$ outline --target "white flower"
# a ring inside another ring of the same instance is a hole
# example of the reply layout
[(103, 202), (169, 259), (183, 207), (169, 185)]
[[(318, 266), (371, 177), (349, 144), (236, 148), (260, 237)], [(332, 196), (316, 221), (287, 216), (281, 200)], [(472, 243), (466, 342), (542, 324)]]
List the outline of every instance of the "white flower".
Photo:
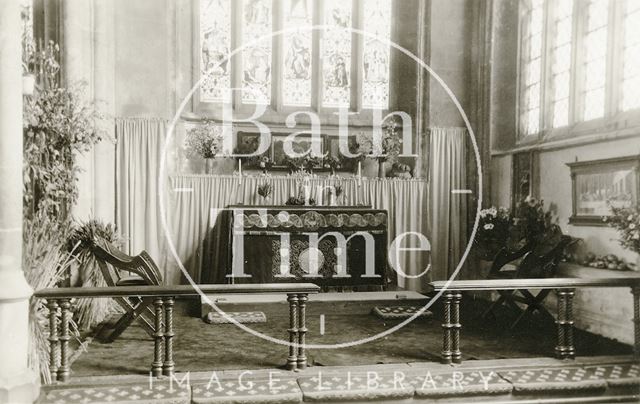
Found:
[(629, 229), (634, 230), (636, 227), (637, 226), (633, 223), (632, 223), (628, 225)]
[(490, 230), (494, 228), (494, 225), (490, 223), (486, 224), (484, 226), (485, 231), (486, 230)]

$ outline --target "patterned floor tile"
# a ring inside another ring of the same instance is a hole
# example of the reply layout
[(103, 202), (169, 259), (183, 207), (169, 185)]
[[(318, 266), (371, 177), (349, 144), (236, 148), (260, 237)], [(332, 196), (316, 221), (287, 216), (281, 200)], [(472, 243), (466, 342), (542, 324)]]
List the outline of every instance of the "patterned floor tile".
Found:
[(137, 385), (128, 385), (81, 388), (70, 388), (52, 389), (45, 393), (43, 400), (39, 403), (46, 404), (84, 404), (88, 403), (95, 404), (141, 404), (145, 403), (164, 404), (188, 404), (191, 402), (190, 397), (190, 390), (187, 388), (176, 388), (172, 389), (168, 386), (163, 384), (155, 385), (151, 388), (147, 385), (139, 384)]
[[(243, 324), (250, 323), (264, 323), (267, 321), (266, 316), (263, 312), (255, 311), (249, 312), (227, 312), (226, 314), (238, 322)], [(216, 312), (210, 312), (205, 316), (204, 321), (210, 324), (231, 324), (231, 322), (224, 316)]]
[(408, 379), (397, 377), (393, 374), (386, 374), (374, 372), (361, 373), (329, 374), (325, 375), (321, 373), (312, 377), (302, 377), (297, 380), (303, 393), (305, 401), (381, 400), (386, 399), (399, 399), (413, 397), (414, 389)]
[(500, 377), (497, 373), (488, 370), (486, 371), (466, 371), (468, 372), (454, 371), (449, 373), (437, 374), (426, 373), (418, 376), (412, 379), (412, 383), (416, 390), (416, 396), (421, 397), (444, 396), (477, 395), (509, 394), (512, 390), (512, 385)]
[(248, 403), (298, 403), (302, 401), (302, 393), (295, 379), (281, 380), (274, 378), (271, 381), (250, 379), (245, 380), (239, 379), (233, 379), (214, 381), (204, 384), (194, 385), (192, 389), (192, 399), (194, 404), (217, 403), (233, 404)]
[(571, 368), (555, 368), (533, 369), (498, 372), (501, 376), (512, 383), (516, 392), (520, 392), (576, 390), (606, 389), (607, 385), (605, 379), (595, 374), (595, 371), (580, 367), (573, 367)]
[(605, 379), (609, 386), (640, 386), (640, 364), (635, 364), (629, 363), (627, 364), (623, 364), (605, 365), (589, 367), (585, 368), (589, 371), (592, 372), (597, 376)]
[[(385, 320), (394, 319), (405, 319), (410, 317), (417, 313), (423, 306), (377, 306), (372, 309), (372, 313), (378, 317)], [(420, 314), (419, 317), (424, 318), (428, 318), (432, 316), (432, 312), (426, 310)]]

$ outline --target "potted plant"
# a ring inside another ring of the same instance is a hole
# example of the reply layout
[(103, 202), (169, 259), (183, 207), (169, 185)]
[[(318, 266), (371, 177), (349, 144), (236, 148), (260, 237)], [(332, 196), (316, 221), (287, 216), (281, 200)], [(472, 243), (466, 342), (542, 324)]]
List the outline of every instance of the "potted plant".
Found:
[(610, 207), (612, 215), (603, 219), (609, 226), (617, 229), (619, 236), (619, 242), (622, 247), (635, 253), (636, 257), (635, 270), (640, 270), (640, 205), (636, 205), (635, 207)]
[(185, 149), (187, 157), (192, 158), (201, 158), (205, 160), (206, 170), (206, 174), (213, 174), (215, 169), (215, 158), (221, 154), (222, 148), (222, 135), (223, 129), (221, 125), (210, 120), (206, 120), (201, 124), (196, 126), (188, 130), (185, 142)]

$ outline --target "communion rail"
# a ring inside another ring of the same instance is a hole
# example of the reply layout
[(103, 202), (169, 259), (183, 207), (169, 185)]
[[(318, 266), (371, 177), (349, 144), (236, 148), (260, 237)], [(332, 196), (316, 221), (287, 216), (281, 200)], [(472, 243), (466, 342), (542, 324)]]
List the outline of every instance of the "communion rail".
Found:
[(428, 285), (435, 292), (443, 291), (444, 318), (442, 323), (443, 333), (443, 347), (441, 358), (443, 363), (460, 363), (462, 358), (460, 347), (460, 331), (462, 327), (460, 320), (460, 306), (463, 292), (496, 291), (500, 290), (505, 291), (550, 289), (555, 290), (557, 297), (557, 343), (555, 349), (556, 357), (563, 359), (573, 359), (575, 355), (573, 332), (574, 327), (573, 308), (573, 299), (576, 289), (603, 287), (630, 287), (633, 296), (634, 314), (634, 352), (636, 356), (640, 356), (640, 276), (625, 278), (552, 278), (530, 279), (500, 279), (440, 281), (432, 282)]
[(309, 283), (288, 283), (284, 284), (262, 284), (198, 285), (198, 292), (192, 285), (160, 286), (128, 286), (81, 288), (49, 288), (34, 292), (36, 298), (46, 299), (49, 311), (50, 343), (50, 368), (53, 380), (67, 381), (70, 373), (69, 350), (72, 298), (102, 298), (125, 297), (153, 298), (153, 303), (155, 314), (154, 355), (150, 373), (156, 378), (162, 375), (171, 376), (174, 372), (173, 345), (175, 334), (173, 327), (173, 308), (176, 297), (195, 296), (201, 294), (249, 294), (286, 293), (289, 306), (289, 349), (286, 366), (288, 370), (304, 369), (308, 365), (305, 351), (306, 319), (306, 304), (309, 294), (318, 293), (320, 289), (317, 285)]

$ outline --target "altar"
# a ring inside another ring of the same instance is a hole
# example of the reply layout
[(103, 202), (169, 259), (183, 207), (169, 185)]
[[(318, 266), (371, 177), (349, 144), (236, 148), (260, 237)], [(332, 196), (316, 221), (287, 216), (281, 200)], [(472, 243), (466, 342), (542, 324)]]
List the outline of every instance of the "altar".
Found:
[[(219, 241), (231, 242), (232, 232), (231, 215), (224, 212), (233, 207), (256, 210), (266, 210), (282, 208), (289, 197), (296, 194), (299, 179), (293, 176), (270, 176), (246, 175), (241, 178), (237, 176), (181, 175), (171, 177), (170, 186), (173, 190), (170, 207), (172, 243), (185, 270), (196, 283), (228, 283), (226, 276), (234, 268), (226, 244)], [(313, 208), (319, 213), (338, 209), (345, 213), (352, 211), (363, 216), (368, 213), (386, 213), (386, 247), (381, 249), (383, 235), (378, 233), (382, 227), (362, 228), (376, 231), (371, 234), (376, 240), (376, 250), (384, 250), (387, 255), (390, 245), (401, 233), (413, 232), (429, 236), (428, 214), (428, 181), (415, 179), (375, 179), (351, 177), (317, 177), (311, 179), (312, 198), (317, 199), (316, 190), (332, 185), (341, 185), (343, 193), (336, 206), (330, 207), (322, 206)], [(430, 253), (426, 251), (405, 251), (393, 261), (403, 274), (414, 275), (421, 274), (430, 262)], [(391, 283), (407, 289), (422, 291), (430, 276), (411, 278), (403, 277), (394, 267), (388, 266), (386, 274)], [(176, 265), (173, 258), (169, 258), (163, 275), (169, 284), (185, 283), (184, 274)], [(274, 187), (268, 205), (257, 193), (258, 186), (267, 182)], [(251, 235), (250, 241), (245, 248), (260, 238), (267, 239), (276, 235)], [(283, 230), (257, 227), (245, 230), (253, 232), (278, 231)], [(342, 227), (342, 234), (348, 238), (356, 228)], [(415, 236), (403, 239), (402, 246), (408, 246), (415, 242)], [(355, 237), (349, 241), (356, 246), (360, 241)], [(295, 246), (296, 234), (291, 239), (291, 244)], [(254, 272), (266, 273), (262, 270), (254, 269)], [(321, 242), (331, 239), (328, 235)], [(381, 259), (376, 259), (377, 266)], [(297, 270), (294, 263), (292, 270)]]
[(388, 214), (385, 210), (359, 206), (255, 206), (233, 205), (224, 210), (214, 233), (226, 234), (230, 237), (214, 237), (221, 245), (210, 249), (211, 257), (204, 261), (222, 263), (211, 268), (210, 280), (216, 283), (312, 282), (321, 286), (334, 287), (375, 285), (384, 287), (387, 283), (387, 222)]

